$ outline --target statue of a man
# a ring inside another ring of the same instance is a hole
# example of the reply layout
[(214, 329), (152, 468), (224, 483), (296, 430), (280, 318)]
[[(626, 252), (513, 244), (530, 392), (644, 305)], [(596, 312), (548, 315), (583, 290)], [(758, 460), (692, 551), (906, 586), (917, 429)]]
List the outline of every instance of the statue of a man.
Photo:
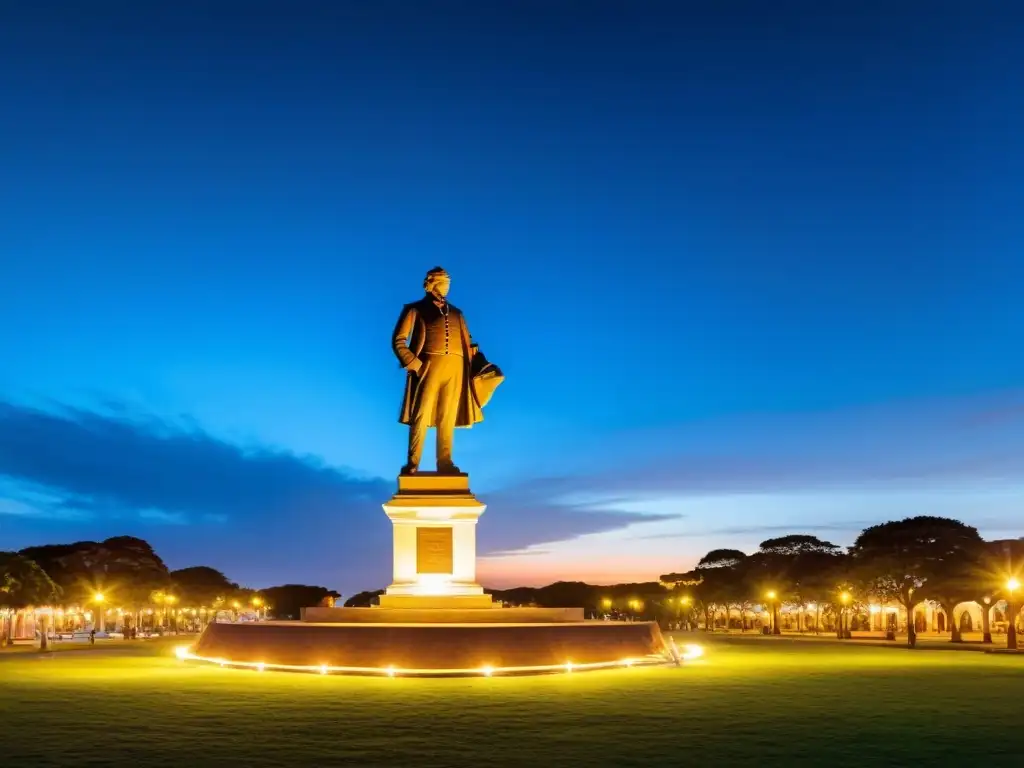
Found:
[(399, 422), (409, 425), (408, 456), (401, 474), (414, 474), (418, 469), (428, 428), (436, 427), (436, 456), (438, 473), (460, 474), (452, 459), (454, 427), (469, 427), (483, 420), (482, 405), (472, 385), (472, 366), (477, 350), (471, 339), (463, 313), (447, 301), (451, 281), (448, 273), (439, 266), (428, 272), (424, 281), (425, 297), (404, 307), (393, 334), (393, 351), (408, 374)]

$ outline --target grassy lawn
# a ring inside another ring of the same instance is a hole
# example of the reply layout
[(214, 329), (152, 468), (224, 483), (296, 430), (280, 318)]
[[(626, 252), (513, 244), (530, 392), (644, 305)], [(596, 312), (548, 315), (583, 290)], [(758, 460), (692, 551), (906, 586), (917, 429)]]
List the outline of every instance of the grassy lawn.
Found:
[(528, 678), (425, 679), (333, 677), (184, 666), (170, 654), (174, 643), (162, 641), (76, 653), (0, 655), (0, 754), (4, 766), (111, 765), (177, 766), (214, 763), (246, 765), (434, 765), (515, 766), (747, 764), (849, 766), (875, 764), (930, 766), (950, 761), (966, 765), (998, 758), (1015, 765), (1022, 755), (1016, 735), (1024, 724), (1024, 656), (885, 649), (794, 640), (731, 637), (708, 640), (706, 659), (685, 668), (640, 668)]

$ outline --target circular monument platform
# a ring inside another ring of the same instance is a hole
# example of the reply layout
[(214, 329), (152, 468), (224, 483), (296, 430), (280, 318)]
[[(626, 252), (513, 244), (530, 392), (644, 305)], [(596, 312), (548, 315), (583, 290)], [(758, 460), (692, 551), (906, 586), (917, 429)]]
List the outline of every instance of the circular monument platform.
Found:
[(374, 608), (305, 607), (300, 622), (210, 623), (193, 647), (179, 649), (181, 659), (241, 668), (329, 673), (404, 675), (480, 675), (561, 672), (680, 661), (676, 649), (665, 642), (657, 623), (584, 621), (583, 608), (501, 607), (476, 581), (476, 525), (486, 507), (470, 492), (468, 476), (424, 472), (398, 478), (398, 493), (383, 507), (393, 525), (393, 581)]
[(587, 621), (552, 623), (481, 623), (433, 624), (428, 623), (338, 624), (295, 622), (265, 622), (242, 624), (215, 623), (208, 626), (194, 646), (178, 653), (185, 660), (246, 668), (344, 674), (415, 675), (461, 675), (520, 674), (572, 671), (670, 662), (673, 657), (656, 623)]

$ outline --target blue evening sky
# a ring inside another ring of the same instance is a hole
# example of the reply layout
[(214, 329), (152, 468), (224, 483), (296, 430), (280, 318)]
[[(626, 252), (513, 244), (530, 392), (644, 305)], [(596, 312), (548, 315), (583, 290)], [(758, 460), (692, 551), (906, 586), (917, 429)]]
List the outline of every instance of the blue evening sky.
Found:
[(508, 375), (478, 428), (456, 434), (456, 458), (489, 508), (479, 527), (487, 584), (656, 578), (721, 545), (749, 548), (779, 532), (812, 532), (846, 545), (862, 525), (919, 513), (954, 515), (999, 538), (1024, 534), (1024, 141), (1024, 12), (1011, 3), (621, 2), (40, 2), (0, 9), (0, 549), (129, 533), (149, 539), (173, 568), (205, 562), (255, 586), (303, 580), (351, 592), (388, 583), (389, 525), (381, 510), (403, 459), (405, 432), (396, 422), (403, 379), (388, 343), (401, 304), (419, 298), (424, 271), (440, 263), (481, 347)]

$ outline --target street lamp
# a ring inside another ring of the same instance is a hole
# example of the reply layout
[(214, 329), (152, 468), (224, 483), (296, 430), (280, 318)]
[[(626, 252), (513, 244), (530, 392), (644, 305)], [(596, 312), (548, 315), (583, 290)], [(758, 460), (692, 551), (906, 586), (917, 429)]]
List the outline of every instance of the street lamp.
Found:
[(95, 592), (93, 596), (93, 602), (96, 603), (96, 612), (99, 618), (99, 624), (98, 631), (103, 632), (105, 631), (105, 619), (103, 605), (105, 598), (104, 594), (101, 592)]
[(689, 608), (691, 601), (691, 597), (683, 595), (679, 598), (678, 603), (677, 615), (681, 618), (685, 609), (685, 619), (682, 619), (683, 623), (683, 627), (686, 631), (690, 631), (691, 627), (691, 618)]
[(769, 590), (766, 594), (771, 610), (771, 614), (770, 618), (771, 624), (771, 634), (776, 635), (781, 635), (781, 630), (779, 626), (778, 615), (777, 593), (773, 590)]
[(1017, 637), (1016, 624), (1018, 608), (1015, 603), (1015, 593), (1021, 586), (1019, 580), (1015, 577), (1010, 577), (1005, 585), (1009, 596), (1008, 605), (1007, 649), (1017, 649)]
[(852, 636), (846, 625), (848, 625), (848, 618), (846, 613), (847, 607), (851, 599), (850, 592), (843, 590), (840, 595), (841, 608), (839, 620), (839, 639), (847, 639)]
[(983, 623), (983, 643), (992, 643), (991, 628), (991, 597), (987, 595), (983, 597), (982, 613)]

